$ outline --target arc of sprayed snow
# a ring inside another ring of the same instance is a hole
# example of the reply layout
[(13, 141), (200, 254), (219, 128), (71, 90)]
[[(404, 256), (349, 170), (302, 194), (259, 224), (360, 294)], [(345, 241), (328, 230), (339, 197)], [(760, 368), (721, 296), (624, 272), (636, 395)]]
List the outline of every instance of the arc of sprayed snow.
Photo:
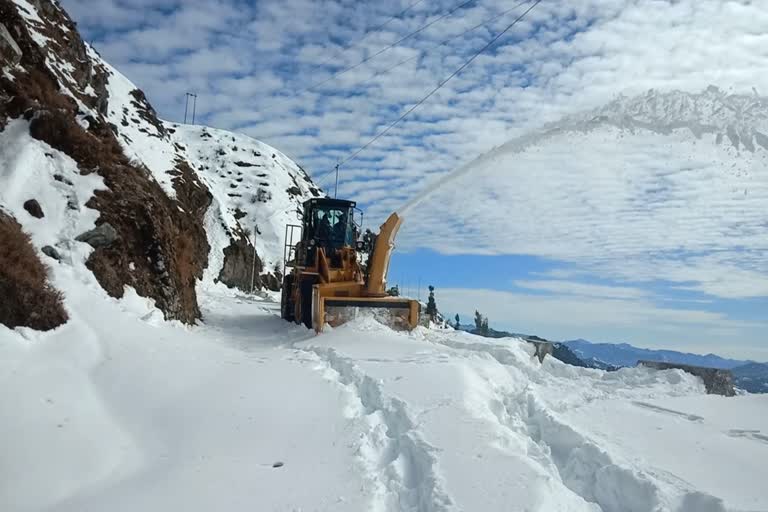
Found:
[(464, 176), (480, 165), (489, 163), (503, 155), (521, 152), (534, 143), (568, 130), (572, 127), (559, 127), (541, 131), (537, 131), (514, 139), (494, 148), (480, 156), (462, 165), (455, 170), (434, 179), (424, 187), (424, 191), (409, 200), (397, 209), (398, 214), (403, 217), (437, 191), (446, 185)]
[[(677, 122), (663, 117), (649, 120), (635, 119), (623, 104), (628, 99), (624, 96), (620, 95), (604, 107), (566, 116), (559, 121), (545, 124), (540, 130), (536, 130), (494, 148), (479, 157), (464, 164), (457, 169), (433, 180), (425, 186), (423, 192), (410, 199), (397, 210), (402, 217), (444, 186), (467, 174), (477, 166), (490, 162), (503, 154), (518, 153), (537, 143), (566, 132), (573, 131), (587, 133), (601, 126), (613, 126), (622, 130), (631, 130), (638, 128), (665, 134), (679, 128), (687, 128), (698, 138), (704, 133), (728, 134), (738, 128), (735, 117), (722, 120), (714, 118), (702, 119), (700, 114)], [(734, 102), (757, 99), (765, 102), (768, 98), (758, 96), (755, 90), (751, 98), (744, 95), (727, 95), (715, 86), (710, 86), (701, 93), (693, 95), (694, 101), (701, 99), (709, 100), (735, 111)], [(768, 150), (768, 136), (753, 129), (750, 133), (756, 143)], [(651, 90), (645, 94), (628, 100), (635, 101), (645, 98), (659, 96), (655, 91)], [(676, 90), (660, 94), (664, 98), (672, 98), (684, 91)], [(745, 143), (746, 149), (754, 151), (754, 145)]]

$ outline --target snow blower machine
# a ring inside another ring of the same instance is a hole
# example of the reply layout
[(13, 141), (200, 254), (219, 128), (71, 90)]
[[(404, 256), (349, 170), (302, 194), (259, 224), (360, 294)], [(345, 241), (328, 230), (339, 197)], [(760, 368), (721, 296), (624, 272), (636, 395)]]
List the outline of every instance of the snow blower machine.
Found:
[(395, 237), (403, 220), (393, 212), (375, 235), (368, 230), (361, 238), (362, 213), (357, 209), (355, 202), (328, 198), (314, 198), (305, 202), (300, 213), (302, 225), (286, 225), (285, 238), (281, 317), (321, 332), (326, 324), (335, 327), (355, 317), (362, 311), (369, 311), (378, 321), (398, 330), (410, 330), (418, 325), (420, 308), (417, 300), (388, 296), (386, 292), (386, 277)]

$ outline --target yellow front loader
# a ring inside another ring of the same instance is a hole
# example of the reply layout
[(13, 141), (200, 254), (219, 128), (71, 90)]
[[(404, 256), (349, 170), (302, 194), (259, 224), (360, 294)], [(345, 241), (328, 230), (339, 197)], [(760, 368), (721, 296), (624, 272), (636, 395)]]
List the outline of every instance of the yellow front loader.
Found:
[(353, 318), (361, 311), (368, 311), (378, 320), (396, 329), (413, 329), (418, 325), (420, 310), (418, 300), (386, 296), (386, 278), (395, 237), (403, 220), (394, 212), (381, 226), (378, 235), (368, 232), (360, 239), (360, 227), (355, 218), (356, 204), (350, 201), (327, 198), (315, 198), (304, 202), (301, 225), (286, 226), (285, 265), (281, 305), (281, 318), (303, 324), (319, 333), (327, 323), (335, 327)]

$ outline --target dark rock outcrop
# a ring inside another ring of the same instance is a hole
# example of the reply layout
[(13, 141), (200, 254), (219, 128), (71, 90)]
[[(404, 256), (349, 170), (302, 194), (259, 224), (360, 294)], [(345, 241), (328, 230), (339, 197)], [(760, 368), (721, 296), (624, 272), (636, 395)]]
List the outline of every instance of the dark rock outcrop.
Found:
[(237, 288), (243, 291), (251, 291), (252, 286), (256, 289), (268, 289), (276, 292), (281, 288), (282, 278), (281, 272), (277, 271), (265, 273), (262, 261), (255, 252), (253, 246), (245, 236), (230, 239), (230, 245), (224, 249), (224, 263), (218, 277), (219, 281), (231, 288)]
[(44, 213), (38, 201), (34, 199), (31, 199), (24, 202), (23, 207), (30, 215), (36, 218), (40, 219), (44, 217)]
[(50, 246), (45, 246), (40, 250), (46, 255), (53, 259), (60, 261), (61, 257), (59, 253), (54, 247)]
[(680, 369), (690, 374), (700, 377), (703, 381), (708, 394), (716, 394), (726, 396), (735, 396), (733, 376), (730, 370), (703, 367), (665, 362), (638, 360), (638, 366), (643, 366), (660, 370), (675, 369)]
[(110, 224), (105, 222), (90, 230), (76, 237), (76, 240), (86, 243), (95, 248), (108, 247), (118, 239), (118, 233)]
[(22, 52), (15, 40), (4, 24), (0, 23), (0, 64), (11, 66), (15, 66), (21, 60)]

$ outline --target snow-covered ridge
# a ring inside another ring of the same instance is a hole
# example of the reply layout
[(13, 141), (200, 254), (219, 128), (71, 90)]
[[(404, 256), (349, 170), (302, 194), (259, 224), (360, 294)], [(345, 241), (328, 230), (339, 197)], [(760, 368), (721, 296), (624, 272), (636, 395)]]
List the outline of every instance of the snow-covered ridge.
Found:
[[(206, 218), (206, 231), (211, 249), (205, 281), (210, 282), (218, 278), (224, 263), (224, 249), (242, 237), (255, 249), (264, 275), (275, 274), (276, 266), (282, 261), (284, 226), (299, 223), (297, 212), (303, 200), (323, 194), (303, 169), (291, 159), (271, 146), (245, 135), (199, 125), (186, 125), (160, 120), (139, 89), (91, 49), (91, 57), (110, 71), (107, 87), (110, 99), (107, 114), (127, 155), (144, 164), (172, 198), (176, 195), (173, 186), (174, 168), (178, 162), (184, 162), (194, 170), (213, 196)], [(228, 283), (242, 286), (248, 283)]]
[(230, 245), (230, 239), (244, 234), (256, 248), (265, 273), (282, 271), (284, 225), (300, 223), (297, 213), (301, 202), (308, 198), (322, 195), (305, 171), (288, 157), (272, 147), (248, 136), (202, 126), (194, 126), (163, 122), (173, 146), (196, 171), (214, 197), (207, 216), (207, 229), (211, 248), (209, 273), (214, 279), (222, 267), (223, 249)]

